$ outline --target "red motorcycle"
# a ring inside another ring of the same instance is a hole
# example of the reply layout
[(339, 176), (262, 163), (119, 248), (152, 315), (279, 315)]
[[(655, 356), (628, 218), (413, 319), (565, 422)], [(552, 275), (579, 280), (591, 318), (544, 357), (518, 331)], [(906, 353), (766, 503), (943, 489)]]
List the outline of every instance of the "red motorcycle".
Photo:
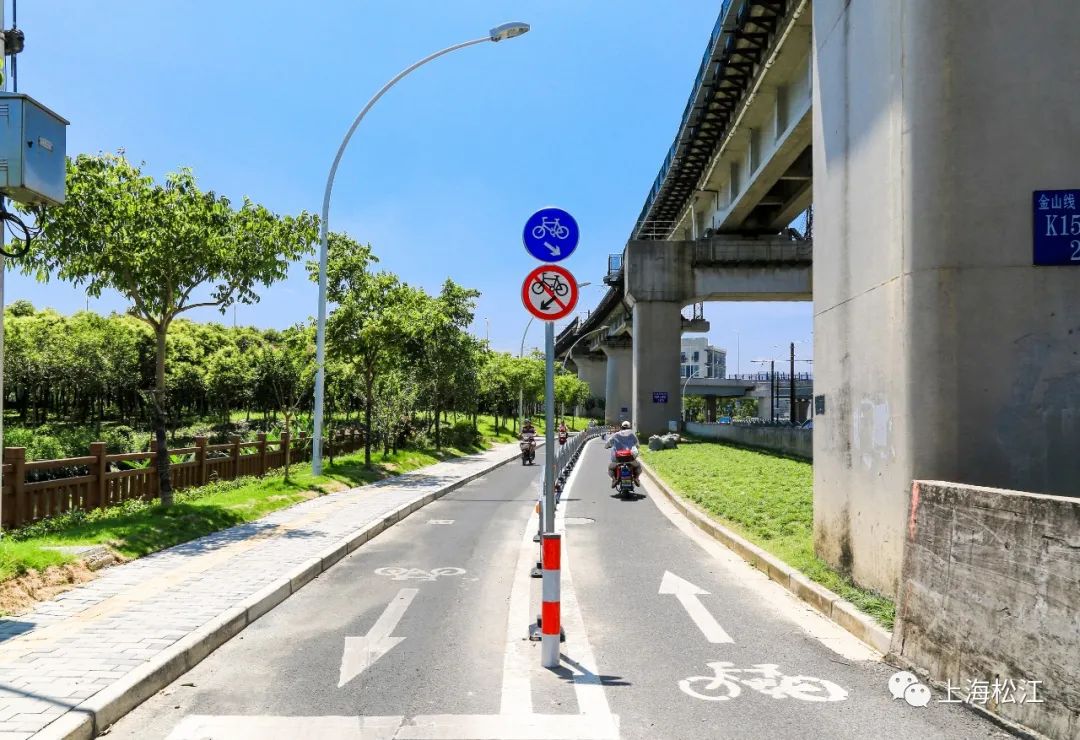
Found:
[(617, 482), (617, 495), (624, 496), (633, 494), (635, 489), (633, 467), (634, 455), (632, 450), (626, 449), (624, 450), (617, 450), (615, 454), (615, 474)]

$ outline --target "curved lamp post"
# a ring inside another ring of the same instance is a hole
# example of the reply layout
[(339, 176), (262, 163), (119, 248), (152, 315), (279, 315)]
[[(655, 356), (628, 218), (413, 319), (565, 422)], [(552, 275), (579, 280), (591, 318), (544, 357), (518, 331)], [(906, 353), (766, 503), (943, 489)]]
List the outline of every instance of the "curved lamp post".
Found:
[(522, 35), (531, 29), (528, 23), (515, 22), (501, 25), (491, 30), (487, 36), (453, 45), (430, 55), (409, 66), (386, 83), (367, 103), (352, 123), (338, 149), (328, 176), (324, 193), (320, 226), (320, 261), (316, 353), (316, 367), (312, 461), (312, 473), (319, 476), (322, 471), (322, 439), (325, 381), (325, 338), (327, 286), (328, 230), (329, 206), (335, 175), (344, 152), (352, 136), (363, 118), (376, 102), (395, 84), (414, 70), (435, 59), (456, 50), (486, 42), (496, 42)]
[(700, 370), (696, 370), (683, 382), (680, 399), (682, 410), (682, 414), (685, 422), (686, 414), (685, 401), (686, 389), (689, 381), (700, 376), (699, 375)]

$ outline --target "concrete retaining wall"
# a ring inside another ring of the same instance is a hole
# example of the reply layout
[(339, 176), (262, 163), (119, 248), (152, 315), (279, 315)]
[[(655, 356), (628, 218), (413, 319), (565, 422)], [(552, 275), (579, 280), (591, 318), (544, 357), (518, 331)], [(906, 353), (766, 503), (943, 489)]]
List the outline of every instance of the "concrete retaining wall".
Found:
[(987, 708), (1003, 717), (1054, 738), (1080, 739), (1080, 499), (931, 481), (915, 481), (911, 494), (896, 625), (891, 650), (899, 661), (929, 674), (930, 679), (962, 688), (956, 698), (966, 697), (972, 682), (1012, 681), (1030, 696), (1032, 680), (1041, 703), (987, 702)]
[(714, 439), (754, 448), (781, 453), (808, 460), (813, 459), (813, 431), (794, 427), (776, 426), (722, 424), (688, 422), (685, 426), (686, 433), (691, 436), (707, 439)]

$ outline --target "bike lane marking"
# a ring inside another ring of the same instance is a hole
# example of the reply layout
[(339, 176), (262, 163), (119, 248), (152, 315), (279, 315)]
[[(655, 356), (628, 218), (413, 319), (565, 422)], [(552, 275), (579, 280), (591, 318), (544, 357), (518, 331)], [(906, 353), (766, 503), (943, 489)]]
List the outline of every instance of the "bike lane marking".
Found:
[(851, 661), (867, 661), (880, 662), (882, 655), (798, 599), (788, 591), (748, 564), (732, 552), (702, 532), (683, 516), (650, 484), (643, 480), (643, 487), (649, 491), (649, 498), (665, 517), (690, 539), (709, 554), (725, 570), (728, 580), (747, 590), (754, 599), (768, 604), (780, 617), (794, 624), (835, 653)]

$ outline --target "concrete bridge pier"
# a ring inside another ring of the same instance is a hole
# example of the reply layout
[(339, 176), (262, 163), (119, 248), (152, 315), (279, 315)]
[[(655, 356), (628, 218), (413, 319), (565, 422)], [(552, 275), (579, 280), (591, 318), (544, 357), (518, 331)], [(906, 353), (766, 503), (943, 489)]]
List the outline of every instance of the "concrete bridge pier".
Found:
[(602, 356), (597, 357), (591, 356), (585, 357), (573, 357), (572, 364), (576, 367), (578, 378), (588, 384), (591, 396), (595, 398), (605, 398), (607, 390), (606, 358)]
[(717, 415), (717, 396), (705, 396), (705, 421), (710, 423), (716, 421)]
[(668, 429), (668, 421), (680, 419), (680, 385), (681, 313), (682, 303), (666, 301), (637, 301), (633, 307), (632, 343), (633, 357), (633, 421), (637, 432), (644, 437), (654, 434), (664, 434)]
[(632, 357), (630, 345), (625, 342), (603, 344), (601, 348), (606, 358), (605, 389), (605, 423), (617, 425), (624, 420), (631, 420), (632, 379)]
[[(1080, 496), (1080, 413), (1080, 275), (1066, 236), (1057, 247), (1067, 267), (1033, 265), (1033, 227), (1055, 230), (1032, 191), (1078, 188), (1080, 110), (1075, 97), (1076, 70), (1080, 69), (1080, 2), (1017, 3), (1012, 0), (911, 0), (902, 3), (814, 0), (813, 164), (815, 216), (815, 374), (814, 489), (815, 545), (820, 557), (851, 572), (858, 583), (896, 594), (909, 526), (913, 479), (938, 480), (1059, 495)], [(1080, 214), (1071, 198), (1056, 211)]]

